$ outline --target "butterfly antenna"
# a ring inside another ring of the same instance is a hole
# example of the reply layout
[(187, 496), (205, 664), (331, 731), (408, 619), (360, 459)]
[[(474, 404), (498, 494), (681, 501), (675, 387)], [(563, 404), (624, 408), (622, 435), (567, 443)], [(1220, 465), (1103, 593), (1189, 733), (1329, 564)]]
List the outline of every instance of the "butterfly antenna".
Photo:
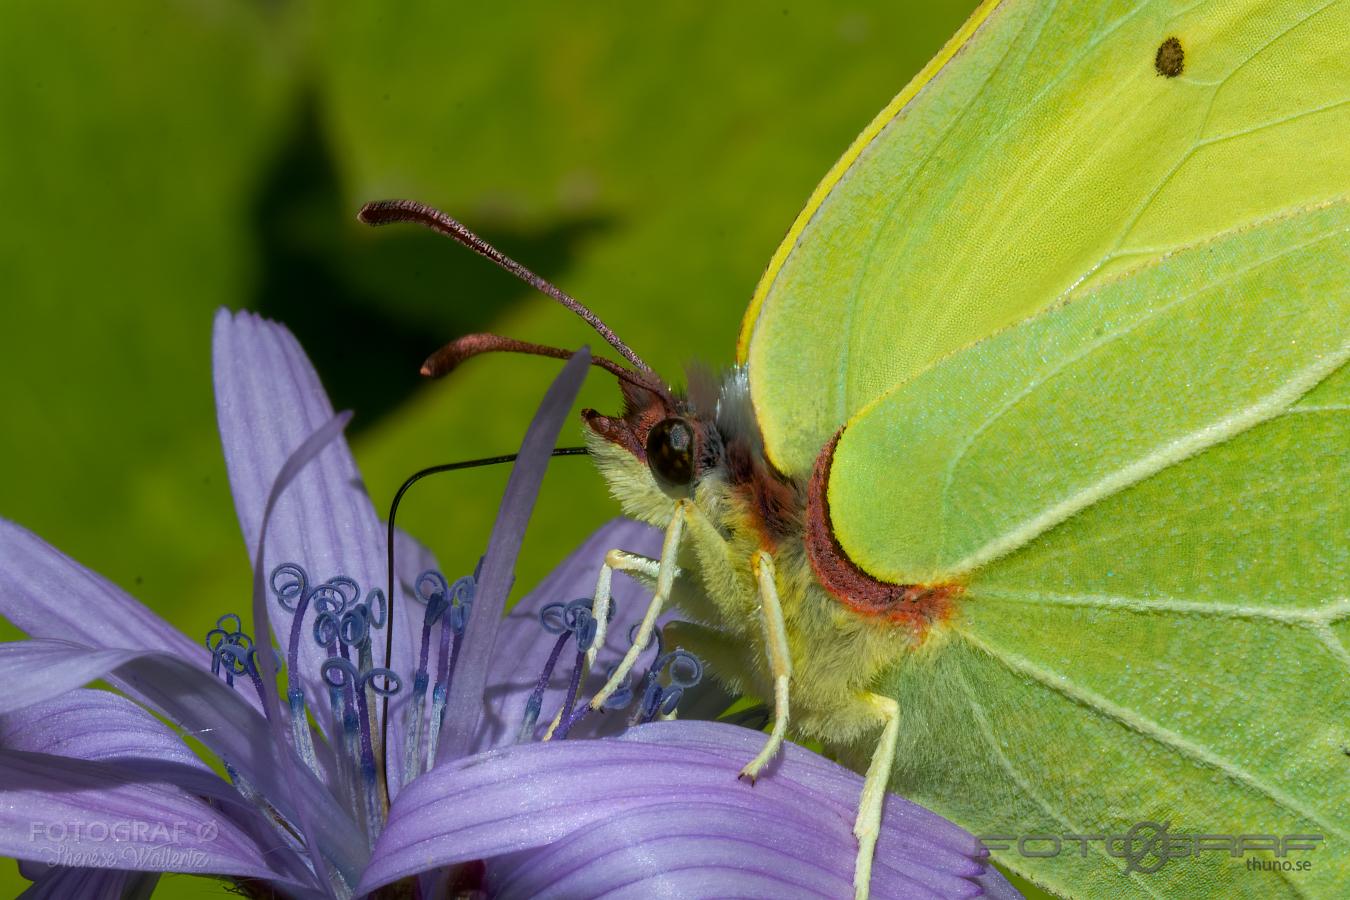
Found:
[(419, 202), (407, 200), (387, 200), (367, 203), (360, 209), (357, 219), (363, 223), (376, 226), (399, 222), (414, 222), (448, 236), (504, 269), (542, 293), (550, 297), (583, 319), (617, 351), (642, 372), (652, 372), (651, 368), (596, 315), (580, 302), (535, 273), (505, 255), (448, 214)]

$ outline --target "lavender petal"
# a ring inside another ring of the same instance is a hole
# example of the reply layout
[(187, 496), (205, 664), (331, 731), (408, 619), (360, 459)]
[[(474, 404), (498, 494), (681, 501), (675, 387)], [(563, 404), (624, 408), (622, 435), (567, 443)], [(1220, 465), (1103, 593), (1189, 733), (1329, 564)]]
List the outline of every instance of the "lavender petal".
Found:
[(118, 761), (141, 760), (194, 770), (217, 781), (215, 773), (192, 752), (173, 731), (134, 703), (121, 696), (102, 690), (76, 689), (55, 698), (32, 704), (0, 716), (0, 747), (99, 761)]
[[(268, 723), (233, 690), (208, 673), (168, 654), (140, 651), (104, 651), (96, 658), (111, 667), (105, 675), (126, 685), (148, 705), (197, 738), (269, 798), (286, 817), (296, 822), (303, 812), (317, 824), (317, 844), (322, 847), (326, 858), (335, 862), (353, 881), (368, 856), (366, 848), (352, 817), (335, 802), (331, 794), (290, 754), (286, 764), (278, 767)], [(60, 641), (24, 642), (41, 645), (35, 652), (50, 669), (57, 669), (53, 661), (63, 652), (72, 666), (82, 657), (94, 657), (92, 649)], [(31, 690), (31, 679), (39, 678), (38, 672), (15, 665), (12, 677), (16, 679), (6, 696)], [(23, 658), (9, 645), (5, 645), (5, 655), (14, 661)], [(296, 806), (287, 801), (294, 793)]]
[(91, 647), (152, 650), (173, 653), (205, 669), (210, 667), (210, 654), (202, 644), (193, 641), (107, 579), (76, 562), (25, 529), (0, 518), (0, 613), (31, 637), (76, 641)]
[(589, 349), (582, 347), (573, 355), (548, 390), (525, 435), (510, 476), (484, 558), (481, 578), (467, 627), (463, 653), (449, 694), (437, 757), (437, 765), (468, 752), (478, 731), (489, 663), (526, 526), (560, 430), (585, 377), (590, 361)]
[(73, 861), (79, 866), (245, 876), (289, 883), (290, 877), (263, 864), (263, 848), (219, 812), (182, 790), (141, 782), (139, 774), (125, 772), (116, 765), (20, 751), (0, 750), (0, 787), (6, 798), (0, 806), (0, 851), (8, 856), (65, 865)]
[(233, 786), (224, 781), (184, 744), (177, 734), (130, 700), (107, 691), (80, 689), (0, 716), (0, 748), (117, 764), (121, 771), (148, 783), (173, 786), (216, 803), (216, 808), (264, 847), (271, 869), (290, 872), (293, 878), (304, 880), (307, 875), (303, 862), (289, 849), (278, 845), (275, 833), (257, 808), (246, 801)]
[[(672, 889), (716, 896), (849, 896), (855, 845), (851, 829), (862, 777), (798, 747), (787, 744), (781, 766), (751, 789), (734, 776), (762, 735), (723, 724), (670, 722), (630, 730), (632, 738), (517, 745), (450, 762), (408, 786), (394, 808), (358, 890), (368, 890), (430, 868), (473, 859), (489, 859), (490, 882), (512, 897), (549, 889), (571, 897), (621, 890), (644, 896)], [(909, 814), (904, 800), (890, 796), (874, 869), (873, 888), (877, 896), (976, 896), (982, 889), (974, 879), (985, 873), (984, 852), (976, 840), (935, 816)], [(576, 847), (604, 848), (602, 860)]]
[(122, 900), (149, 900), (160, 878), (160, 873), (96, 868), (55, 866), (42, 868), (32, 885), (19, 896), (19, 900), (66, 900), (73, 897), (98, 898), (118, 898)]
[(60, 640), (31, 640), (0, 644), (0, 681), (6, 688), (0, 695), (0, 713), (7, 713), (60, 695), (103, 677), (123, 664), (139, 657), (144, 651), (130, 650), (96, 649)]
[[(213, 333), (213, 364), (218, 423), (235, 505), (250, 559), (255, 559), (265, 503), (283, 463), (306, 438), (333, 418), (333, 409), (310, 362), (294, 337), (282, 326), (246, 312), (232, 314), (223, 309), (216, 314)], [(270, 520), (264, 566), (271, 567), (287, 561), (303, 566), (315, 584), (339, 574), (354, 578), (364, 591), (386, 587), (385, 530), (365, 489), (344, 437), (337, 437), (305, 469), (278, 503)], [(309, 639), (301, 640), (301, 674), (310, 703), (327, 696), (319, 672), (326, 652)], [(283, 647), (288, 643), (291, 615), (272, 605), (274, 632)], [(408, 633), (395, 628), (395, 659), (411, 655)], [(315, 715), (326, 732), (329, 716)], [(390, 597), (391, 608), (407, 601)], [(383, 632), (376, 632), (374, 640), (383, 642)]]

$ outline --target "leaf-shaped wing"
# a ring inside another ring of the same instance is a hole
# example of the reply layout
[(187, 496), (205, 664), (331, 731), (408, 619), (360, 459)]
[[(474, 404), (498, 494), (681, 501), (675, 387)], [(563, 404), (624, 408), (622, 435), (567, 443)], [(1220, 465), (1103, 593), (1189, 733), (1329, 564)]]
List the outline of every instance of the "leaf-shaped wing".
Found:
[[(874, 121), (821, 185), (770, 264), (743, 325), (740, 356), (749, 362), (752, 394), (770, 457), (786, 473), (804, 476), (833, 432), (876, 397), (921, 373), (938, 360), (1054, 304), (1070, 290), (1227, 231), (1345, 194), (1350, 185), (1350, 77), (1350, 2), (1276, 0), (1222, 3), (1149, 0), (1060, 3), (1007, 0), (984, 5), (943, 54)], [(1172, 38), (1181, 51), (1180, 65), (1161, 66), (1158, 52)]]

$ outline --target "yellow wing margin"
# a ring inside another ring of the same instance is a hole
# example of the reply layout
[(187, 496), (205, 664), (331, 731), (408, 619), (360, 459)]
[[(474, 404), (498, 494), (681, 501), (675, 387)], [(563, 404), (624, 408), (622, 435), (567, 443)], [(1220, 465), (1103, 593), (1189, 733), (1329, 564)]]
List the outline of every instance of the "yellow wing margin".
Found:
[(804, 230), (836, 185), (863, 152), (882, 131), (955, 56), (1004, 0), (985, 0), (943, 47), (882, 111), (876, 115), (816, 187), (771, 258), (757, 285), (743, 319), (737, 343), (736, 356), (738, 364), (746, 361), (751, 334), (763, 303), (784, 263)]

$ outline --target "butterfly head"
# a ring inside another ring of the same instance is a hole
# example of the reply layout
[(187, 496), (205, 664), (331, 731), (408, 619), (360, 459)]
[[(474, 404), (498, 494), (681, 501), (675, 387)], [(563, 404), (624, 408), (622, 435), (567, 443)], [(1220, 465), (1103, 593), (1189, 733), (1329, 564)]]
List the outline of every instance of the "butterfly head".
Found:
[(642, 385), (631, 379), (618, 381), (624, 404), (619, 415), (606, 415), (591, 409), (583, 411), (587, 445), (615, 493), (630, 514), (656, 523), (668, 519), (676, 501), (683, 498), (696, 499), (710, 487), (723, 481), (724, 440), (717, 421), (717, 402), (711, 376), (699, 370), (691, 373), (689, 391), (676, 391), (662, 384)]
[(770, 537), (797, 529), (804, 501), (800, 487), (775, 471), (765, 460), (759, 429), (753, 414), (745, 368), (739, 366), (719, 375), (703, 368), (691, 368), (687, 374), (688, 386), (683, 392), (670, 389), (648, 390), (620, 381), (624, 402), (621, 414), (612, 417), (592, 410), (583, 411), (588, 449), (627, 514), (661, 526), (668, 522), (677, 499), (690, 498), (723, 529), (745, 525)]

